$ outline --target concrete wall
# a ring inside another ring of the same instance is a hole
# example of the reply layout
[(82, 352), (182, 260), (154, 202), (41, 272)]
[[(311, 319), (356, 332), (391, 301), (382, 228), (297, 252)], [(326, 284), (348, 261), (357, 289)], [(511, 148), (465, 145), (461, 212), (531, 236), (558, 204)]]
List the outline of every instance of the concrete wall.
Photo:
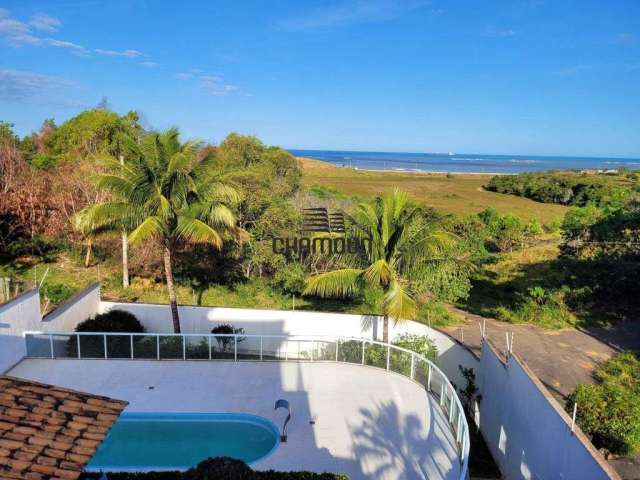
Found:
[[(360, 337), (370, 338), (380, 340), (382, 336), (382, 318), (375, 315), (362, 315), (282, 310), (267, 310), (215, 307), (180, 306), (179, 310), (182, 333), (208, 333), (217, 325), (228, 322), (238, 328), (244, 328), (246, 334)], [(403, 333), (426, 335), (433, 339), (439, 351), (439, 365), (452, 382), (464, 387), (464, 381), (459, 373), (458, 364), (477, 369), (478, 360), (471, 352), (447, 335), (417, 322), (407, 321), (396, 326), (390, 325), (390, 338)], [(100, 312), (115, 309), (125, 310), (135, 315), (150, 333), (172, 333), (171, 315), (168, 305), (107, 302), (100, 303)]]
[(42, 325), (38, 328), (45, 331), (73, 331), (77, 324), (98, 313), (100, 306), (100, 283), (94, 283), (83, 290), (46, 315), (42, 320)]
[(577, 479), (584, 480), (619, 479), (617, 475), (577, 427), (571, 433), (571, 420), (533, 373), (513, 354), (505, 362), (488, 341), (484, 341), (477, 380), (481, 395), (479, 422), (481, 431), (505, 479)]
[(25, 356), (26, 352), (23, 332), (29, 330), (41, 330), (41, 319), (39, 294), (36, 289), (26, 292), (10, 301), (0, 305), (0, 374), (8, 370)]

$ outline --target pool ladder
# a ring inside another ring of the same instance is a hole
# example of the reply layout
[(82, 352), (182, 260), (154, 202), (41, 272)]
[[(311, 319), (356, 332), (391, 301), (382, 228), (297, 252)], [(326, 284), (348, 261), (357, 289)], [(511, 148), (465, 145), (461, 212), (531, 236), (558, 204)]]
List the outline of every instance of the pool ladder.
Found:
[(274, 411), (280, 408), (284, 408), (288, 413), (284, 421), (282, 429), (282, 433), (279, 440), (283, 443), (287, 441), (286, 427), (291, 418), (291, 410), (290, 405), (288, 401), (284, 399), (278, 399), (275, 403)]

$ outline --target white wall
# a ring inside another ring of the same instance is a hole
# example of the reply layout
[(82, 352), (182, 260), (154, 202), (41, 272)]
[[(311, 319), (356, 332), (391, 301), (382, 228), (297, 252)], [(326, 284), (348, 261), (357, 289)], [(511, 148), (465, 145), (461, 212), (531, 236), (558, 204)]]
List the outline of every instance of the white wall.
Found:
[(23, 332), (29, 330), (41, 330), (41, 319), (39, 294), (36, 289), (26, 292), (10, 301), (0, 305), (0, 374), (8, 370), (22, 359), (26, 355), (25, 341), (23, 336)]
[(92, 317), (98, 313), (100, 306), (100, 283), (94, 283), (71, 298), (45, 316), (42, 320), (42, 325), (38, 328), (45, 331), (73, 331), (76, 325), (88, 318)]
[(485, 439), (506, 480), (523, 479), (568, 479), (595, 480), (619, 478), (613, 470), (602, 458), (584, 435), (578, 429), (572, 434), (570, 424), (571, 420), (532, 372), (513, 355), (504, 363), (489, 343), (485, 341), (483, 345), (477, 382), (482, 396), (480, 404), (480, 428)]
[[(243, 328), (246, 334), (359, 337), (371, 338), (380, 340), (382, 336), (382, 317), (370, 315), (346, 314), (282, 310), (267, 310), (215, 307), (180, 306), (179, 310), (182, 333), (210, 333), (211, 329), (222, 323), (229, 323), (238, 328)], [(472, 353), (445, 334), (413, 321), (407, 321), (394, 326), (390, 324), (390, 337), (393, 338), (402, 333), (411, 333), (428, 336), (434, 340), (439, 352), (439, 365), (452, 382), (464, 387), (464, 381), (459, 373), (458, 364), (477, 369), (478, 360)], [(172, 325), (170, 309), (167, 305), (107, 302), (102, 301), (100, 305), (100, 312), (115, 309), (125, 310), (135, 315), (149, 333), (172, 333)]]

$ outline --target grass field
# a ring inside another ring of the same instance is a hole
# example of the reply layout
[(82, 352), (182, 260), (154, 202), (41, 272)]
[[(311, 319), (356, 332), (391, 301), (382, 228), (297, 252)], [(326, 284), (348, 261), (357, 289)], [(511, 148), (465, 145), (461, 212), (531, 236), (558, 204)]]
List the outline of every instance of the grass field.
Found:
[(396, 187), (405, 191), (420, 201), (443, 212), (455, 214), (463, 214), (476, 213), (488, 207), (494, 207), (501, 213), (512, 213), (526, 220), (536, 216), (545, 225), (562, 218), (567, 208), (559, 205), (540, 203), (520, 197), (485, 191), (482, 186), (490, 179), (492, 175), (457, 174), (449, 176), (445, 174), (427, 174), (407, 173), (387, 171), (383, 172), (359, 171), (353, 169), (336, 167), (328, 163), (309, 159), (301, 159), (304, 171), (303, 183), (306, 187), (321, 186), (333, 188), (342, 193), (366, 197), (373, 196)]

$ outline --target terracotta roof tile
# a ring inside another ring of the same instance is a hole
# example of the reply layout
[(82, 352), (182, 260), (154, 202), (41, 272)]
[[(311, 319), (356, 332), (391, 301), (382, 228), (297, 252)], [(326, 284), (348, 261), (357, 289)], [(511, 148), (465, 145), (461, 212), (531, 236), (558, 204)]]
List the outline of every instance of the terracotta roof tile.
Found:
[(77, 480), (86, 464), (128, 403), (116, 400), (6, 376), (0, 376), (0, 479), (49, 480), (61, 479), (68, 480)]

